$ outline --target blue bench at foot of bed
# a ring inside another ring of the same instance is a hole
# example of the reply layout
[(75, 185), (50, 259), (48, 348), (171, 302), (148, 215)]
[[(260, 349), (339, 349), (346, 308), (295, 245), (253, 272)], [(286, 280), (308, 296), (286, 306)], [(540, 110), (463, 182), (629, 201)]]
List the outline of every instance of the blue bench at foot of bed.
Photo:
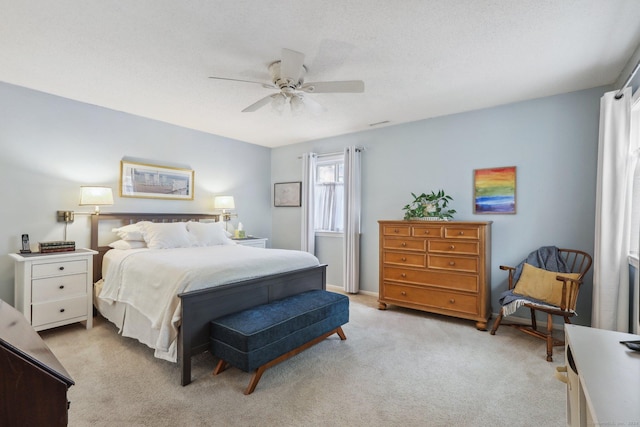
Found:
[(246, 372), (255, 371), (244, 394), (252, 393), (265, 370), (295, 355), (321, 341), (336, 332), (342, 341), (346, 339), (341, 326), (349, 321), (349, 301), (347, 296), (323, 290), (312, 290), (216, 319), (211, 322), (211, 338), (210, 343), (211, 353), (220, 359), (212, 374), (217, 375), (230, 366), (234, 366)]

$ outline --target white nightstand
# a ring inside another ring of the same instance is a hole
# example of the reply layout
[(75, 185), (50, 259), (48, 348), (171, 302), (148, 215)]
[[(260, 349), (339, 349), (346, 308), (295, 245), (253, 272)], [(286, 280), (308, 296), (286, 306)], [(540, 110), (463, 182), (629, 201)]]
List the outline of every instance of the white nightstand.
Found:
[(37, 331), (81, 321), (86, 321), (86, 328), (91, 329), (93, 317), (92, 287), (93, 255), (98, 252), (87, 249), (79, 249), (75, 251), (47, 254), (34, 253), (30, 254), (20, 254), (14, 253), (8, 254), (14, 259), (15, 275), (15, 296), (14, 303), (16, 309), (20, 311)]
[(268, 239), (266, 238), (251, 237), (248, 237), (244, 238), (232, 238), (232, 240), (241, 245), (262, 248), (266, 248), (266, 243)]

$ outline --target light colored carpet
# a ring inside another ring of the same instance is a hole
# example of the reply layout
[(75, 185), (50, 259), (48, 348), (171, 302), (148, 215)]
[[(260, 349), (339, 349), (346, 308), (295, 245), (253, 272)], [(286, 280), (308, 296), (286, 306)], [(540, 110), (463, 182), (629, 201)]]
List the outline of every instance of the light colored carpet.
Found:
[(554, 378), (555, 367), (564, 363), (564, 348), (554, 348), (554, 363), (545, 362), (545, 343), (508, 327), (501, 327), (495, 336), (476, 330), (473, 322), (393, 307), (381, 312), (372, 296), (350, 296), (350, 322), (343, 327), (348, 340), (342, 341), (335, 335), (298, 355), (266, 371), (253, 394), (243, 395), (251, 374), (232, 368), (215, 377), (210, 374), (216, 362), (208, 352), (194, 358), (193, 383), (185, 387), (179, 386), (179, 372), (176, 365), (154, 358), (150, 349), (134, 340), (118, 336), (112, 324), (98, 316), (93, 329), (88, 331), (78, 323), (40, 333), (75, 381), (68, 394), (70, 402), (69, 421), (70, 426), (442, 426), (564, 426), (566, 386)]

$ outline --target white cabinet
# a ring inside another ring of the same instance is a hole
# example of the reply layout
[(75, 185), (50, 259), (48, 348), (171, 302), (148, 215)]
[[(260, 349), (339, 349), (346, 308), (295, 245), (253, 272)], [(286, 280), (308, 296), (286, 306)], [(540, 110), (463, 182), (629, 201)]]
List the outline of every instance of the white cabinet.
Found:
[(640, 340), (640, 336), (588, 327), (565, 324), (565, 353), (567, 374), (567, 426), (620, 425), (628, 426), (640, 424), (640, 388), (637, 383), (640, 378), (640, 353), (627, 348), (620, 341)]
[(233, 238), (232, 240), (241, 245), (248, 246), (263, 248), (267, 248), (266, 247), (267, 238), (249, 237), (245, 238)]
[(15, 296), (14, 305), (25, 317), (36, 331), (42, 330), (80, 321), (86, 321), (86, 328), (91, 329), (93, 320), (92, 287), (93, 255), (98, 252), (86, 249), (80, 249), (75, 251), (49, 254), (8, 254), (14, 259), (15, 273)]

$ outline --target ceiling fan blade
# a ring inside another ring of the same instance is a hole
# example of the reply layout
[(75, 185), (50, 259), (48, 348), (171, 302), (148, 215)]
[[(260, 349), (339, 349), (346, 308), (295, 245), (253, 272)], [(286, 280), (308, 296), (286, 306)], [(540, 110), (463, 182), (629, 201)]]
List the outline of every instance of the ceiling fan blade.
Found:
[(364, 92), (364, 82), (360, 80), (354, 80), (350, 81), (317, 82), (304, 83), (299, 90), (310, 93), (360, 93)]
[(265, 106), (271, 102), (274, 98), (280, 95), (279, 93), (277, 94), (273, 94), (265, 97), (261, 99), (242, 110), (242, 112), (253, 112)]
[(292, 79), (295, 84), (299, 81), (303, 68), (305, 55), (299, 52), (284, 48), (283, 47), (280, 68), (280, 78)]
[(255, 84), (259, 84), (266, 88), (272, 89), (273, 88), (278, 89), (275, 85), (271, 84), (268, 84), (261, 82), (247, 80), (228, 78), (211, 76), (208, 78), (213, 79), (222, 80), (233, 81), (251, 83)]

